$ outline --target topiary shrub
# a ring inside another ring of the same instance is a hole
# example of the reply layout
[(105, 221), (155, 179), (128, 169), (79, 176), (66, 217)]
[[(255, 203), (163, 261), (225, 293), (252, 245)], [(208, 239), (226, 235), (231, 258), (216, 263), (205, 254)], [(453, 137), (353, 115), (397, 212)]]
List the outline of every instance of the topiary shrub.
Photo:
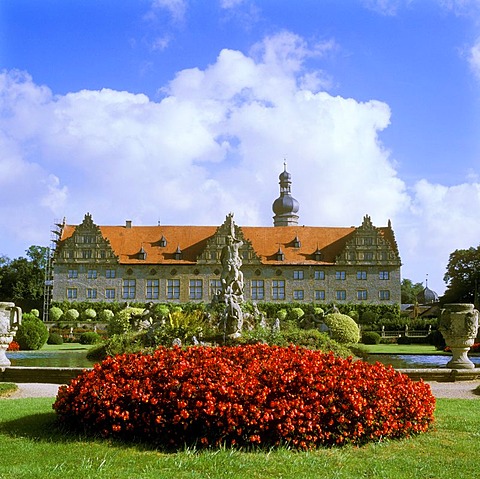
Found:
[(72, 308), (68, 310), (67, 310), (65, 314), (64, 315), (63, 320), (66, 321), (72, 322), (77, 320), (79, 317), (80, 316), (79, 313), (76, 309)]
[(295, 307), (290, 310), (288, 314), (288, 319), (295, 322), (298, 322), (305, 314), (302, 308), (298, 307)]
[(64, 314), (62, 309), (58, 307), (54, 306), (50, 308), (49, 313), (49, 320), (55, 322), (59, 321), (62, 318), (63, 314)]
[(288, 313), (286, 309), (281, 309), (277, 311), (276, 316), (276, 317), (282, 321), (285, 321), (288, 315)]
[(83, 319), (90, 321), (94, 320), (97, 316), (97, 314), (95, 310), (91, 308), (87, 308), (89, 309), (84, 310), (82, 314)]
[(370, 345), (379, 344), (381, 340), (381, 336), (377, 333), (373, 331), (364, 331), (362, 334), (362, 343), (365, 344)]
[(31, 314), (38, 318), (40, 317), (40, 313), (38, 309), (31, 309), (30, 314)]
[(90, 345), (95, 344), (101, 341), (101, 336), (95, 332), (91, 331), (89, 331), (81, 334), (79, 340), (80, 344), (86, 345)]
[(352, 318), (347, 315), (339, 313), (332, 313), (324, 316), (324, 322), (329, 329), (332, 338), (341, 343), (358, 343), (360, 339), (360, 331), (358, 326)]
[(114, 312), (108, 309), (103, 309), (105, 310), (100, 311), (98, 315), (98, 319), (101, 323), (102, 322), (108, 323), (114, 316)]
[(127, 332), (131, 330), (131, 315), (139, 315), (145, 310), (142, 308), (128, 307), (116, 313), (113, 318), (110, 319), (107, 326), (107, 332), (109, 336), (116, 334), (122, 334)]
[(63, 338), (59, 333), (51, 332), (48, 337), (47, 342), (47, 344), (52, 345), (60, 345), (64, 343)]
[(41, 320), (32, 315), (25, 314), (23, 315), (22, 322), (18, 328), (15, 338), (16, 342), (20, 345), (20, 349), (25, 350), (37, 350), (44, 346), (48, 338), (49, 334), (48, 330)]
[(302, 348), (256, 345), (252, 346), (222, 347), (160, 348), (151, 355), (134, 354), (110, 357), (89, 371), (85, 371), (68, 385), (61, 387), (53, 407), (62, 425), (96, 435), (127, 440), (149, 441), (156, 446), (173, 449), (261, 445), (265, 448), (283, 446), (300, 449), (349, 444), (359, 445), (367, 442), (408, 437), (428, 430), (434, 419), (435, 400), (427, 383), (411, 381), (408, 377), (378, 363), (374, 365)]

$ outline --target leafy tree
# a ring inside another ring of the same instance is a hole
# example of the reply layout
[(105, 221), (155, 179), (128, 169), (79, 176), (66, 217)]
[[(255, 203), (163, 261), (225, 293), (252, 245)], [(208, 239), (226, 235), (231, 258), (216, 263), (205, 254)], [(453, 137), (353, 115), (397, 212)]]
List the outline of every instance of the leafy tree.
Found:
[(423, 291), (424, 287), (422, 283), (413, 283), (410, 279), (404, 278), (401, 283), (401, 304), (415, 304), (416, 300), (418, 294)]
[(447, 288), (442, 300), (443, 303), (456, 303), (460, 302), (473, 303), (478, 307), (478, 290), (480, 286), (480, 245), (476, 248), (471, 247), (467, 249), (456, 250), (450, 254), (449, 260), (444, 278), (444, 280), (447, 284)]

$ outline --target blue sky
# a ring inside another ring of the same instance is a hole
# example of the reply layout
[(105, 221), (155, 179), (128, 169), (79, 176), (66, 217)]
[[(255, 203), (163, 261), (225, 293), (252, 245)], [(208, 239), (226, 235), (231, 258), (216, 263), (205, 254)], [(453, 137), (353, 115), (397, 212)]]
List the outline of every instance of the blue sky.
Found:
[(278, 177), (286, 157), (293, 180), (293, 193), (300, 203), (300, 224), (332, 226), (360, 225), (366, 213), (381, 227), (391, 218), (403, 261), (403, 276), (422, 283), (428, 274), (430, 287), (441, 293), (445, 286), (442, 280), (450, 251), (479, 245), (480, 180), (478, 175), (480, 155), (480, 6), (479, 0), (283, 0), (196, 0), (52, 1), (17, 0), (0, 2), (0, 253), (14, 259), (33, 244), (48, 245), (53, 221), (66, 217), (68, 223), (79, 223), (87, 211), (98, 224), (123, 224), (126, 218), (137, 224), (218, 224), (232, 210), (239, 225), (272, 225), (271, 204), (278, 195)]

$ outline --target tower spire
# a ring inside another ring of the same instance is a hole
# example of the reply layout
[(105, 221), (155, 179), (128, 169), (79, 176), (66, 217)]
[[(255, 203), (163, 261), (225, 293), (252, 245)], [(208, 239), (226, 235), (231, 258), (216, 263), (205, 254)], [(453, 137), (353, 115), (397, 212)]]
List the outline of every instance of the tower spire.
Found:
[(299, 216), (296, 214), (299, 209), (299, 204), (297, 200), (291, 196), (291, 175), (287, 170), (286, 160), (284, 158), (284, 171), (279, 175), (280, 195), (274, 202), (272, 206), (273, 212), (275, 213), (274, 220), (274, 226), (293, 226), (298, 225)]

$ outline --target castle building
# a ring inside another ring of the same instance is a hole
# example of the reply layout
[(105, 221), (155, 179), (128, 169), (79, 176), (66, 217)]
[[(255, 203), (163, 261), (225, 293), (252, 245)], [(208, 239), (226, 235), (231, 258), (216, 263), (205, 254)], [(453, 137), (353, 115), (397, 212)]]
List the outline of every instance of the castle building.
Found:
[[(235, 226), (235, 235), (242, 243), (239, 252), (241, 256), (245, 300), (291, 302), (400, 304), (401, 262), (397, 245), (390, 221), (386, 227), (375, 227), (367, 214), (359, 227), (334, 227), (302, 226), (298, 224), (299, 203), (291, 194), (292, 178), (285, 168), (279, 177), (280, 195), (273, 203), (274, 226), (266, 227)], [(210, 302), (221, 288), (221, 253), (230, 232), (226, 220), (221, 226), (134, 226), (130, 220), (120, 226), (98, 226), (88, 212), (80, 225), (60, 224), (53, 260), (53, 286), (52, 297), (53, 301), (162, 302)]]

